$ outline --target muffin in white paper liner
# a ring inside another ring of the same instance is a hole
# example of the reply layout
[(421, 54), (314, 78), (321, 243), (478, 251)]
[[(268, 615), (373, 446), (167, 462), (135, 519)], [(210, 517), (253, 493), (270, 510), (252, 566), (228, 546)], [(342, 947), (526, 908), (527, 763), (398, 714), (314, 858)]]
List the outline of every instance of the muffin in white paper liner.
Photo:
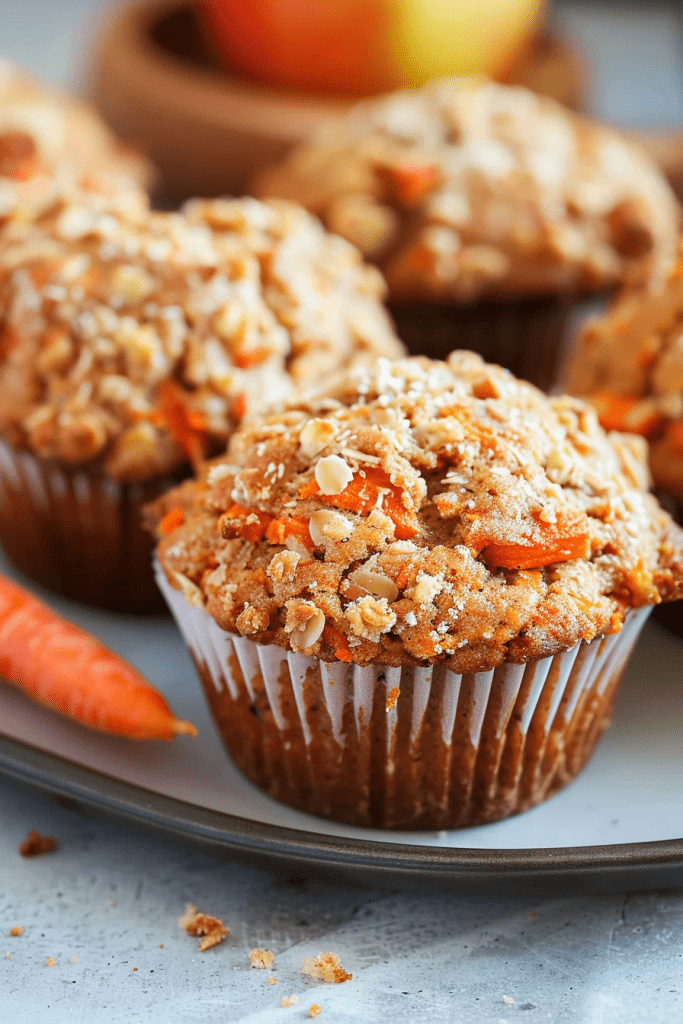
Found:
[(577, 645), (562, 653), (525, 664), (504, 664), (490, 671), (459, 675), (438, 664), (425, 667), (361, 666), (339, 662), (329, 664), (274, 646), (265, 646), (225, 631), (201, 608), (189, 605), (182, 591), (171, 588), (159, 565), (156, 577), (198, 668), (212, 713), (230, 754), (244, 774), (273, 797), (307, 812), (355, 824), (384, 828), (431, 829), (460, 827), (498, 820), (536, 805), (568, 783), (582, 770), (610, 719), (613, 700), (626, 662), (651, 608), (630, 611), (620, 632)]
[(164, 610), (150, 566), (152, 542), (141, 523), (142, 507), (176, 482), (175, 478), (164, 477), (140, 484), (121, 484), (93, 470), (74, 469), (37, 458), (27, 451), (17, 450), (0, 439), (0, 544), (15, 566), (39, 583), (68, 597), (113, 610), (156, 613)]

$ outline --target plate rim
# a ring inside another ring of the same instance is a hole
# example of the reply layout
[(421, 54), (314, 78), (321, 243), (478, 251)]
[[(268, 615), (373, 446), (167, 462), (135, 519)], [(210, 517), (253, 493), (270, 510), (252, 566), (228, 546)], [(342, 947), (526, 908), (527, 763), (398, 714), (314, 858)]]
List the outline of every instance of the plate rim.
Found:
[(292, 868), (299, 866), (369, 878), (372, 885), (413, 882), (464, 887), (478, 886), (489, 892), (499, 886), (534, 882), (589, 884), (600, 888), (632, 885), (642, 889), (660, 882), (680, 885), (682, 879), (673, 873), (683, 870), (683, 838), (597, 846), (495, 849), (427, 846), (334, 836), (267, 823), (200, 806), (130, 783), (7, 736), (0, 729), (0, 774), (33, 787), (79, 801), (93, 807), (212, 848)]

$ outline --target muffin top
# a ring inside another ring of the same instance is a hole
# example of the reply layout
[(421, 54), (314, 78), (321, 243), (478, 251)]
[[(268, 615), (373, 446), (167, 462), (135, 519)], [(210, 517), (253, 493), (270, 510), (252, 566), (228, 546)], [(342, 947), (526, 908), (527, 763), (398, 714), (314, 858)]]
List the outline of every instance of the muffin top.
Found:
[(286, 409), (243, 426), (233, 436), (226, 456), (210, 464), (199, 478), (169, 492), (153, 508), (161, 563), (172, 586), (182, 588), (189, 603), (203, 605), (223, 629), (328, 660), (397, 665), (442, 661), (455, 672), (483, 671), (505, 661), (520, 662), (557, 652), (621, 627), (627, 609), (683, 596), (683, 533), (646, 491), (645, 442), (634, 435), (605, 435), (590, 405), (569, 397), (551, 398), (469, 352), (455, 352), (445, 364), (421, 357), (350, 368), (319, 394), (311, 393)]
[(81, 188), (101, 192), (147, 185), (151, 176), (150, 167), (144, 160), (118, 143), (93, 109), (73, 99), (48, 91), (21, 73), (8, 62), (0, 59), (0, 224), (11, 215), (26, 219), (39, 215), (58, 198)]
[(292, 204), (237, 200), (194, 201), (178, 213), (153, 213), (139, 191), (61, 202), (37, 222), (7, 225), (0, 254), (0, 433), (15, 446), (67, 464), (97, 462), (109, 476), (122, 481), (142, 480), (171, 471), (187, 459), (221, 451), (237, 420), (257, 406), (286, 396), (299, 385), (309, 385), (363, 353), (394, 356), (402, 352), (380, 300), (385, 286), (377, 269), (364, 265), (358, 253), (346, 240), (327, 234), (317, 220)]
[(525, 89), (469, 79), (447, 79), (356, 105), (343, 119), (331, 123), (258, 181), (255, 194), (295, 199), (320, 216), (329, 228), (349, 239), (383, 268), (393, 300), (422, 299), (468, 302), (485, 297), (526, 296), (600, 290), (634, 274), (647, 275), (669, 261), (675, 250), (679, 207), (667, 183), (647, 156), (623, 137)]
[(606, 312), (590, 321), (582, 331), (575, 348), (569, 372), (569, 387), (573, 393), (586, 396), (595, 404), (600, 420), (606, 429), (631, 430), (650, 439), (650, 464), (655, 484), (683, 501), (683, 244), (680, 259), (664, 282), (655, 285), (625, 288)]

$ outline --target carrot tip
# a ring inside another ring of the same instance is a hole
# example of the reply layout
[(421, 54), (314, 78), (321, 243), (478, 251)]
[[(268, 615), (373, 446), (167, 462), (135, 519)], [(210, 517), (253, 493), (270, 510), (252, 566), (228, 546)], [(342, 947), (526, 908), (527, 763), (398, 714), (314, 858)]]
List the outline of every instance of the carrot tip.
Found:
[(171, 727), (172, 731), (175, 735), (190, 735), (194, 737), (197, 736), (197, 729), (191, 722), (175, 719), (173, 719)]

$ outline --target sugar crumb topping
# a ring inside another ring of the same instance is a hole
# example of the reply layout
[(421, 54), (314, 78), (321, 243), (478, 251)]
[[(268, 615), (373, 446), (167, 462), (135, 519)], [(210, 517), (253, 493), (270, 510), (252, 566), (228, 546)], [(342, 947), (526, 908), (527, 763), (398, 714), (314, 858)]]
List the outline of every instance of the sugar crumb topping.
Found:
[(655, 484), (683, 501), (683, 245), (678, 260), (665, 281), (624, 289), (607, 311), (589, 322), (582, 331), (575, 348), (569, 375), (569, 385), (572, 392), (589, 398), (596, 407), (599, 417), (606, 429), (629, 430), (647, 437), (650, 443), (650, 464)]
[(267, 172), (256, 185), (256, 194), (294, 199), (319, 215), (330, 229), (349, 239), (383, 268), (393, 298), (427, 297), (468, 301), (485, 295), (538, 294), (600, 289), (633, 273), (665, 265), (674, 254), (679, 213), (674, 196), (657, 168), (642, 151), (618, 134), (525, 89), (471, 79), (446, 79), (357, 104), (347, 115), (324, 126), (312, 141), (294, 149), (281, 165)]
[[(385, 287), (377, 270), (364, 264), (350, 243), (329, 234), (306, 212), (282, 201), (264, 204), (252, 199), (192, 201), (177, 213), (152, 212), (142, 192), (78, 195), (58, 201), (38, 222), (8, 224), (4, 229), (0, 274), (0, 431), (13, 445), (67, 464), (98, 462), (108, 476), (124, 481), (144, 480), (176, 469), (181, 463), (224, 450), (229, 433), (244, 416), (321, 379), (362, 354), (394, 356), (402, 351), (381, 302)], [(266, 476), (264, 487), (274, 484), (285, 470), (276, 459)]]
[[(191, 484), (165, 495), (150, 513), (156, 522), (174, 506), (184, 509), (183, 524), (160, 542), (159, 556), (172, 586), (180, 573), (200, 593), (202, 604), (224, 629), (330, 661), (396, 665), (443, 661), (455, 671), (473, 671), (553, 653), (620, 628), (628, 608), (674, 599), (683, 593), (682, 534), (649, 494), (645, 447), (639, 437), (604, 433), (590, 404), (567, 397), (551, 398), (470, 353), (453, 353), (446, 364), (419, 358), (357, 366), (327, 383), (325, 395), (314, 392), (234, 433), (227, 455)], [(321, 488), (315, 471), (321, 460), (340, 456), (342, 447), (371, 455), (377, 462), (347, 461), (352, 475), (343, 490)], [(322, 453), (306, 454), (299, 441), (313, 415), (335, 426)], [(285, 467), (276, 488), (263, 490), (263, 474), (270, 462)], [(220, 464), (231, 465), (230, 473), (209, 484)]]

